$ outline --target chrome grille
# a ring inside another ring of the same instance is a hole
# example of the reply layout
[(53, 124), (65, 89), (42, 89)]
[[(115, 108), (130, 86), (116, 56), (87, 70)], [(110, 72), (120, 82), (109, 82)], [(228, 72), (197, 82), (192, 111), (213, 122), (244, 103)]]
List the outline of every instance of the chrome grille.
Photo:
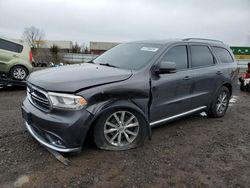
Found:
[(48, 96), (46, 92), (33, 86), (29, 85), (27, 85), (27, 95), (30, 102), (35, 106), (40, 109), (44, 111), (49, 111), (51, 108), (50, 102)]

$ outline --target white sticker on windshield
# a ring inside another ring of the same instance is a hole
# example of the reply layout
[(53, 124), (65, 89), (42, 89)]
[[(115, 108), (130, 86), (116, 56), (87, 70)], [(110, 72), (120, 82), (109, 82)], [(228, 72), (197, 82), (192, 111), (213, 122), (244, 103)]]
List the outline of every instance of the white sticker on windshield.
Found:
[(147, 51), (154, 52), (158, 51), (159, 48), (151, 47), (142, 47), (141, 50), (143, 51)]

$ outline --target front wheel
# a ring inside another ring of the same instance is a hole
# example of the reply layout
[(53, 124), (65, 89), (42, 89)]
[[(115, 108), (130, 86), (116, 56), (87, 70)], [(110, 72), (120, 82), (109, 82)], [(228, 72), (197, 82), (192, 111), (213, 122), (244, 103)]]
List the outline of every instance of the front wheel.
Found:
[(136, 112), (128, 110), (122, 109), (117, 110), (113, 110), (105, 113), (100, 116), (96, 123), (94, 131), (94, 139), (97, 146), (102, 149), (109, 150), (125, 150), (137, 147), (143, 144), (147, 135), (146, 122), (143, 117)]
[(10, 76), (14, 79), (22, 81), (23, 80), (25, 80), (28, 75), (28, 72), (26, 68), (22, 66), (15, 66), (11, 69), (10, 74)]
[(208, 112), (208, 114), (210, 117), (219, 118), (224, 116), (227, 110), (229, 103), (230, 97), (230, 93), (227, 87), (223, 86), (224, 87), (221, 87), (215, 96), (215, 97), (212, 102), (211, 106)]

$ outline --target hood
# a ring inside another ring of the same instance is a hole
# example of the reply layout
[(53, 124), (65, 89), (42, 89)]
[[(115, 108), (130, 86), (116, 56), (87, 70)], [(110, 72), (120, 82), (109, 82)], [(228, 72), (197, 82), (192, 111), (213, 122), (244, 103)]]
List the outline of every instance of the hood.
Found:
[(72, 65), (68, 66), (56, 67), (34, 72), (28, 77), (28, 82), (38, 87), (40, 87), (48, 91), (55, 91), (60, 92), (75, 93), (76, 91), (96, 86), (101, 85), (122, 81), (128, 79), (132, 74), (131, 70), (127, 70), (110, 67), (98, 65), (87, 63)]

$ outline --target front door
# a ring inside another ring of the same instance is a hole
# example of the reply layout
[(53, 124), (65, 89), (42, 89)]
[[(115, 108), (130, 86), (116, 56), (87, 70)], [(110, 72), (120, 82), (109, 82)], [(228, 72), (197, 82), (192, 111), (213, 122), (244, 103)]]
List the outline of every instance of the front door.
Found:
[(157, 75), (152, 76), (151, 82), (151, 86), (152, 100), (150, 111), (150, 120), (152, 126), (157, 122), (168, 118), (185, 112), (190, 110), (190, 102), (191, 104), (190, 94), (191, 86), (193, 81), (189, 74), (190, 72), (188, 69), (188, 60), (187, 45), (178, 45), (172, 47), (165, 53), (160, 61), (170, 61), (176, 63), (176, 73), (163, 74)]

